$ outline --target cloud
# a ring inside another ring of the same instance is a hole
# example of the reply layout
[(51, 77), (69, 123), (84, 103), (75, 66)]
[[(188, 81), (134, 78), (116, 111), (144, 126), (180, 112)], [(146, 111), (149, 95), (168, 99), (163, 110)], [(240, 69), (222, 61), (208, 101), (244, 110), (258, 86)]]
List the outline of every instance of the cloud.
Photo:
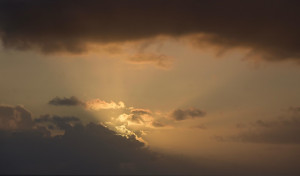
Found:
[(133, 114), (139, 115), (143, 115), (147, 114), (151, 115), (153, 113), (148, 109), (134, 108), (133, 109), (132, 107), (130, 112)]
[(17, 106), (0, 105), (0, 129), (5, 130), (13, 130), (26, 129), (30, 129), (32, 128), (34, 124), (32, 120), (32, 114), (22, 106), (19, 105)]
[(125, 110), (129, 110), (129, 112), (125, 112), (116, 117), (111, 117), (108, 121), (104, 122), (105, 125), (114, 130), (118, 132), (123, 136), (132, 135), (134, 136), (140, 141), (147, 143), (143, 138), (149, 131), (154, 130), (159, 128), (161, 129), (168, 126), (165, 122), (161, 122), (156, 113), (148, 109), (137, 108), (129, 107), (129, 108)]
[(170, 57), (163, 54), (151, 53), (139, 53), (129, 57), (128, 60), (130, 63), (139, 64), (154, 64), (158, 67), (167, 69), (168, 68), (171, 66), (171, 59)]
[(45, 115), (43, 115), (38, 118), (34, 119), (34, 122), (39, 124), (43, 124), (48, 123), (48, 129), (55, 129), (54, 127), (58, 128), (56, 129), (64, 130), (68, 129), (77, 124), (81, 123), (80, 119), (76, 117), (72, 116), (63, 116), (63, 117), (56, 115), (50, 116), (52, 115), (47, 114)]
[[(67, 117), (44, 115), (32, 120), (32, 114), (22, 106), (8, 106), (0, 105), (0, 118), (1, 122), (0, 135), (0, 174), (98, 174), (171, 174), (175, 173), (186, 174), (201, 172), (195, 164), (187, 160), (177, 157), (172, 157), (151, 151), (143, 142), (138, 141), (134, 135), (128, 135), (125, 137), (99, 124), (91, 123), (83, 125), (77, 117)], [(52, 123), (66, 132), (62, 134), (54, 136), (46, 128), (38, 127), (40, 125), (46, 125)], [(9, 119), (14, 122), (14, 126), (6, 125), (10, 124)], [(4, 128), (3, 125), (10, 126)], [(74, 122), (76, 124), (69, 125)]]
[(86, 108), (92, 110), (109, 109), (120, 109), (125, 108), (125, 106), (124, 102), (120, 101), (117, 103), (113, 101), (109, 102), (104, 101), (99, 99), (93, 99), (95, 100), (90, 100), (85, 103), (86, 104)]
[(277, 119), (271, 120), (265, 121), (267, 120), (258, 120), (252, 123), (248, 124), (238, 125), (239, 129), (240, 129), (239, 134), (225, 137), (223, 136), (218, 136), (216, 140), (223, 141), (232, 141), (241, 142), (260, 143), (283, 144), (300, 144), (300, 135), (299, 137), (300, 129), (300, 111), (293, 113), (294, 109), (290, 109), (291, 114), (286, 117), (282, 117)]
[(300, 107), (290, 107), (288, 110), (291, 112), (298, 113), (300, 113)]
[(198, 109), (192, 108), (191, 109), (187, 109), (181, 110), (183, 109), (177, 109), (172, 112), (170, 116), (172, 118), (176, 120), (177, 121), (179, 121), (189, 119), (204, 117), (206, 113), (203, 111)]
[(110, 109), (120, 109), (125, 108), (125, 106), (124, 102), (120, 101), (117, 103), (113, 101), (109, 102), (103, 101), (105, 100), (96, 99), (85, 101), (83, 101), (74, 96), (72, 96), (69, 98), (63, 97), (65, 98), (56, 97), (48, 102), (48, 104), (58, 106), (82, 106), (86, 108), (87, 109), (91, 110)]
[(128, 41), (133, 41), (163, 35), (174, 37), (180, 37), (192, 34), (204, 34), (203, 41), (227, 47), (242, 47), (251, 48), (254, 53), (261, 53), (266, 60), (273, 60), (300, 59), (299, 45), (300, 31), (298, 1), (281, 1), (263, 2), (256, 0), (246, 2), (234, 0), (225, 1), (169, 0), (165, 1), (151, 0), (126, 0), (112, 1), (108, 0), (100, 1), (71, 1), (67, 0), (61, 1), (57, 0), (51, 1), (15, 1), (7, 0), (0, 3), (0, 29), (1, 39), (4, 47), (24, 50), (36, 48), (46, 53), (65, 51), (76, 53), (85, 52), (88, 43), (104, 43)]
[(143, 124), (154, 120), (154, 118), (152, 116), (152, 112), (150, 110), (146, 109), (131, 109), (130, 114), (128, 120), (129, 120), (136, 123), (143, 123)]
[(165, 127), (166, 125), (158, 121), (153, 121), (152, 124), (152, 126), (157, 127)]
[(72, 96), (69, 98), (63, 97), (65, 98), (56, 97), (48, 102), (48, 104), (58, 106), (75, 106), (84, 105), (86, 104), (74, 96)]
[[(176, 109), (170, 113), (170, 112), (165, 113), (159, 112), (153, 112), (148, 109), (142, 109), (130, 107), (130, 112), (126, 112), (121, 114), (117, 117), (113, 117), (104, 124), (108, 125), (114, 129), (114, 128), (121, 133), (128, 134), (133, 134), (140, 138), (147, 133), (152, 130), (159, 129), (169, 129), (174, 127), (181, 124), (177, 122), (189, 119), (201, 118), (204, 117), (206, 113), (203, 111), (195, 108), (185, 109)], [(202, 125), (196, 127), (201, 129), (207, 128)], [(195, 128), (194, 126), (190, 128)]]
[(202, 129), (207, 129), (207, 126), (203, 124), (198, 124), (200, 125), (191, 126), (191, 128), (201, 129), (204, 130)]
[(166, 113), (154, 112), (148, 109), (136, 108), (132, 107), (126, 108), (125, 103), (121, 101), (117, 103), (113, 101), (109, 102), (99, 99), (94, 99), (86, 101), (83, 101), (73, 96), (69, 98), (62, 98), (56, 97), (48, 102), (57, 106), (64, 105), (71, 106), (83, 106), (87, 110), (96, 110), (94, 111), (101, 110), (119, 110), (119, 109), (123, 110), (122, 114), (118, 115), (117, 117), (113, 117), (109, 120), (104, 123), (121, 133), (125, 132), (127, 134), (142, 134), (141, 130), (158, 128), (167, 127), (171, 127), (174, 121), (184, 121), (182, 120), (204, 117), (206, 113), (203, 111), (195, 108), (185, 109), (176, 109), (170, 113)]
[(130, 108), (130, 112), (127, 114), (128, 113), (124, 113), (117, 117), (112, 119), (114, 124), (120, 124), (124, 125), (128, 128), (130, 128), (130, 126), (140, 126), (144, 128), (151, 128), (164, 127), (165, 125), (164, 123), (160, 122), (156, 119), (156, 113), (151, 112), (149, 109), (134, 108)]

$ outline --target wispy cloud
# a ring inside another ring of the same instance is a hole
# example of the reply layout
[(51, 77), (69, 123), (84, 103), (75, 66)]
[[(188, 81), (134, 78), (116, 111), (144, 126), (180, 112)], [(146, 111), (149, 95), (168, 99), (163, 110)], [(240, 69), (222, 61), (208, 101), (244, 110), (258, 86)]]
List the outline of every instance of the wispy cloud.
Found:
[(300, 112), (298, 108), (290, 108), (285, 116), (280, 118), (276, 118), (272, 120), (258, 120), (254, 122), (246, 124), (237, 124), (238, 130), (239, 128), (238, 134), (233, 135), (229, 136), (217, 136), (216, 139), (220, 141), (242, 142), (255, 143), (260, 143), (283, 144), (300, 144), (300, 136), (299, 138), (300, 130)]

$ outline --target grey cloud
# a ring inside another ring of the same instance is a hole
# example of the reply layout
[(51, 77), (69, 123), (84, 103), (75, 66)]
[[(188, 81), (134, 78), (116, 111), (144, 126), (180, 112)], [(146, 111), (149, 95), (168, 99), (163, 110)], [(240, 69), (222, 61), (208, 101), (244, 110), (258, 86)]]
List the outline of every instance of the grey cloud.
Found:
[[(24, 128), (24, 125), (15, 126), (19, 130), (13, 130), (0, 128), (0, 175), (16, 175), (20, 174), (27, 175), (45, 175), (65, 175), (69, 174), (84, 175), (90, 174), (101, 175), (242, 175), (246, 173), (253, 175), (260, 173), (263, 175), (298, 175), (298, 166), (289, 170), (280, 168), (273, 170), (261, 171), (260, 168), (246, 167), (229, 162), (221, 162), (216, 160), (200, 158), (193, 159), (182, 156), (167, 155), (151, 151), (145, 144), (139, 141), (133, 136), (123, 137), (103, 126), (98, 124), (91, 123), (84, 125), (80, 123), (76, 124), (64, 129), (65, 133), (57, 136), (50, 135), (50, 131), (45, 128), (36, 126), (29, 128)], [(6, 106), (2, 105), (0, 108), (0, 120), (10, 118), (14, 119), (15, 117), (12, 112), (19, 114), (21, 119), (26, 119), (35, 124), (62, 122), (67, 123), (78, 122), (77, 117), (67, 117), (44, 115), (32, 121), (30, 112), (21, 106)]]
[(291, 112), (298, 113), (300, 113), (300, 107), (290, 107), (288, 110)]
[(157, 121), (153, 121), (152, 124), (154, 127), (162, 127), (167, 126), (161, 122)]
[(200, 125), (192, 126), (192, 128), (203, 129), (207, 129), (206, 125), (202, 124), (198, 124)]
[(150, 110), (144, 109), (131, 109), (130, 113), (131, 115), (130, 119), (128, 120), (130, 120), (137, 123), (143, 123), (145, 122), (142, 116), (145, 115), (150, 115), (152, 114)]
[(242, 142), (261, 143), (284, 144), (300, 144), (300, 112), (291, 116), (283, 117), (278, 119), (266, 121), (267, 120), (257, 120), (256, 122), (245, 125), (241, 128), (239, 134), (225, 137), (226, 136), (221, 136), (217, 137), (217, 140), (222, 141), (231, 141)]
[(189, 119), (204, 117), (206, 113), (203, 111), (198, 109), (192, 108), (190, 109), (178, 109), (174, 110), (171, 114), (171, 118), (172, 118), (178, 121)]
[(81, 123), (80, 119), (76, 117), (72, 116), (63, 116), (63, 117), (56, 115), (51, 116), (47, 114), (45, 115), (43, 115), (38, 118), (34, 119), (34, 123), (35, 122), (39, 124), (43, 124), (48, 123), (48, 128), (53, 130), (56, 126), (56, 128), (61, 130), (65, 130), (72, 127), (72, 125), (75, 125)]
[(130, 111), (132, 114), (139, 115), (143, 115), (147, 114), (150, 115), (151, 113), (151, 111), (146, 109), (133, 109)]
[(9, 130), (25, 129), (29, 129), (33, 127), (34, 124), (32, 120), (32, 114), (22, 106), (14, 106), (0, 105), (0, 129)]
[(98, 1), (94, 0), (81, 1), (67, 0), (62, 1), (56, 0), (34, 1), (5, 0), (0, 2), (0, 31), (3, 46), (7, 48), (22, 49), (28, 49), (37, 48), (46, 53), (65, 51), (79, 53), (86, 50), (86, 43), (91, 42), (104, 43), (143, 39), (163, 35), (174, 37), (184, 36), (190, 34), (202, 33), (206, 35), (201, 40), (226, 47), (249, 47), (255, 52), (262, 53), (267, 60), (273, 60), (300, 59), (300, 47), (300, 25), (298, 21), (300, 17), (299, 2), (295, 0), (287, 1), (261, 1), (257, 0), (247, 1), (230, 0), (226, 1), (170, 0), (117, 0), (113, 1), (109, 0)]
[(76, 106), (85, 105), (85, 103), (80, 100), (76, 97), (74, 96), (72, 96), (69, 98), (63, 97), (65, 98), (56, 97), (48, 102), (48, 104), (58, 106)]
[[(30, 121), (32, 128), (25, 128), (23, 123), (17, 123), (13, 130), (6, 128), (0, 128), (0, 174), (56, 174), (137, 174), (185, 174), (198, 173), (203, 172), (194, 164), (188, 162), (181, 158), (171, 157), (154, 152), (145, 147), (145, 144), (139, 141), (133, 136), (124, 137), (99, 124), (90, 123), (86, 125), (81, 124), (78, 118), (74, 117), (65, 117), (45, 115), (38, 118), (33, 121), (29, 112), (20, 106), (13, 107), (11, 106), (0, 106), (0, 120), (15, 119), (14, 114), (18, 114), (19, 122)], [(63, 135), (51, 136), (50, 131), (43, 127), (38, 127), (39, 124), (45, 124), (50, 122), (66, 131)], [(74, 125), (65, 127), (65, 125), (73, 122), (79, 122)], [(33, 127), (34, 123), (37, 126)]]

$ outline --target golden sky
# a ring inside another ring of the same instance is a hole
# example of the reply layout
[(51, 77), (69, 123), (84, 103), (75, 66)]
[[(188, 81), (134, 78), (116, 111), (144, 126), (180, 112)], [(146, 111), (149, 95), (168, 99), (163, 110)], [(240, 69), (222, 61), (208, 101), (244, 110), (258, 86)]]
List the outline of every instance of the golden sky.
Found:
[[(7, 7), (10, 11), (0, 8), (0, 13), (3, 17), (0, 21), (0, 35), (2, 42), (0, 52), (0, 131), (18, 131), (43, 128), (51, 134), (49, 138), (61, 135), (65, 137), (69, 134), (80, 120), (86, 129), (96, 128), (88, 125), (91, 122), (130, 140), (143, 143), (148, 150), (179, 158), (178, 163), (162, 160), (171, 170), (162, 170), (157, 166), (153, 167), (153, 173), (240, 174), (288, 174), (295, 175), (299, 174), (300, 142), (300, 101), (299, 34), (295, 30), (300, 28), (293, 17), (299, 15), (291, 4), (280, 3), (262, 4), (255, 15), (249, 15), (259, 2), (241, 4), (230, 0), (223, 10), (213, 3), (192, 1), (177, 1), (145, 1), (148, 6), (142, 4), (137, 1), (131, 1), (126, 5), (120, 1), (113, 3), (106, 1), (78, 1), (72, 5), (67, 1), (47, 1), (29, 4), (21, 1), (3, 2), (3, 7)], [(147, 170), (139, 170), (138, 165), (131, 159), (120, 161), (116, 159), (120, 171), (112, 174), (127, 173), (148, 174)], [(44, 5), (50, 13), (55, 8), (65, 9), (52, 16), (41, 10)], [(36, 170), (37, 165), (32, 164), (29, 170), (23, 170), (19, 173), (44, 173)], [(177, 169), (181, 159), (190, 161), (191, 166), (182, 165), (182, 170)], [(203, 172), (197, 170), (186, 172), (195, 165), (203, 167)], [(57, 171), (59, 173), (70, 173), (71, 166)], [(104, 173), (95, 171), (88, 172), (88, 168), (74, 173)], [(232, 3), (236, 5), (236, 11), (230, 10)], [(282, 5), (291, 11), (287, 15)], [(102, 9), (101, 2), (108, 8)], [(267, 12), (274, 14), (274, 20)], [(219, 12), (214, 15), (209, 10)], [(9, 164), (9, 168), (19, 168)], [(15, 173), (8, 170), (2, 173)], [(29, 25), (22, 25), (25, 20)], [(179, 8), (181, 4), (187, 9)], [(157, 15), (152, 9), (157, 9)], [(21, 8), (17, 10), (18, 3)], [(242, 12), (241, 17), (236, 16)]]

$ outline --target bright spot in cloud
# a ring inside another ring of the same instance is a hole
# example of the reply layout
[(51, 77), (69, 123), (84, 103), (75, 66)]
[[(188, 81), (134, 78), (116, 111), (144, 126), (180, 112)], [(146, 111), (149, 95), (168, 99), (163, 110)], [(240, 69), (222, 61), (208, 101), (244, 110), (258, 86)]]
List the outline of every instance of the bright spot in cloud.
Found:
[(113, 101), (109, 102), (104, 101), (99, 99), (96, 99), (88, 101), (86, 103), (86, 108), (92, 110), (109, 109), (120, 109), (125, 108), (125, 106), (124, 102), (120, 101), (117, 103)]

